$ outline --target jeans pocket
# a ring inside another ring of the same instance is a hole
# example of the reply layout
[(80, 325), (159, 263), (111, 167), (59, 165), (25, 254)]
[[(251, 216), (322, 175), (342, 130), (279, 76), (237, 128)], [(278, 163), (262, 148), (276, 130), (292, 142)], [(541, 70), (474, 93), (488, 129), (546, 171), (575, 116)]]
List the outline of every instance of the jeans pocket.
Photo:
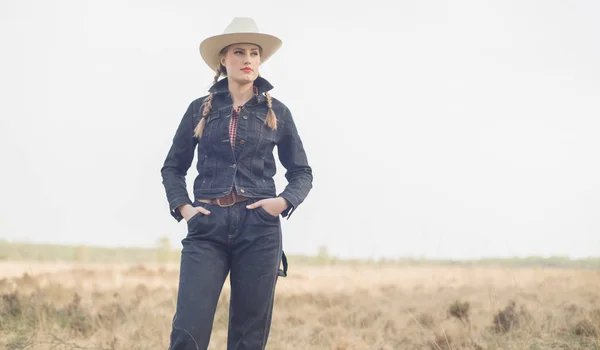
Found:
[(274, 216), (269, 213), (261, 206), (258, 207), (254, 209), (256, 211), (257, 215), (261, 221), (271, 224), (273, 223), (277, 223), (279, 220), (279, 216)]
[[(206, 215), (200, 212), (198, 212), (192, 216), (187, 222), (188, 227), (196, 221), (201, 218), (205, 216), (207, 216)], [(194, 208), (201, 207), (205, 208), (209, 205), (208, 204), (201, 202), (196, 201), (192, 204)]]
[(187, 220), (187, 224), (193, 223), (193, 221), (199, 217), (204, 215), (205, 214), (199, 212), (195, 214), (192, 217)]

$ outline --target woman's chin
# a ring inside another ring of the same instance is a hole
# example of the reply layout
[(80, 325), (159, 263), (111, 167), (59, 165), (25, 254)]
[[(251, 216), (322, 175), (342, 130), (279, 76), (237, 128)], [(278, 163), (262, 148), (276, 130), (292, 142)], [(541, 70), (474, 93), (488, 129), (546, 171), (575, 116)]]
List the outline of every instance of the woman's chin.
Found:
[(241, 84), (245, 84), (253, 82), (256, 80), (256, 76), (249, 74), (245, 74), (245, 75), (233, 77), (229, 77), (232, 78), (236, 83)]

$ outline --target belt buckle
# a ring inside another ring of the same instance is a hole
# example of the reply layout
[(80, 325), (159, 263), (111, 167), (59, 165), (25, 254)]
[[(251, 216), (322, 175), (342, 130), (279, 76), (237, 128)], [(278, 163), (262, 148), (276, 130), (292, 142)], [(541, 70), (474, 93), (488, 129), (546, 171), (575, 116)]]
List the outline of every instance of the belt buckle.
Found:
[(218, 198), (216, 199), (217, 205), (219, 205), (221, 207), (230, 207), (236, 204), (236, 196), (234, 191), (231, 192), (232, 197), (232, 201), (231, 204), (221, 204), (221, 199), (223, 198)]

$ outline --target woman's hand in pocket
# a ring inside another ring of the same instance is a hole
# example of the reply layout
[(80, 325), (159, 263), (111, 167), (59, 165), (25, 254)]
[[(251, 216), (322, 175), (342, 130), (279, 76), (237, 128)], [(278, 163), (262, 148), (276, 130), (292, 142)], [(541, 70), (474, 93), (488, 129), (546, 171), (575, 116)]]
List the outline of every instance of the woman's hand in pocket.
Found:
[(186, 222), (190, 220), (193, 216), (199, 214), (197, 213), (201, 213), (205, 215), (210, 215), (210, 211), (201, 206), (197, 207), (187, 204), (184, 205), (179, 207), (179, 209)]
[(246, 206), (249, 209), (254, 209), (259, 207), (263, 207), (266, 212), (275, 217), (279, 216), (283, 211), (287, 209), (289, 205), (286, 199), (280, 197), (271, 198), (263, 199), (253, 203)]

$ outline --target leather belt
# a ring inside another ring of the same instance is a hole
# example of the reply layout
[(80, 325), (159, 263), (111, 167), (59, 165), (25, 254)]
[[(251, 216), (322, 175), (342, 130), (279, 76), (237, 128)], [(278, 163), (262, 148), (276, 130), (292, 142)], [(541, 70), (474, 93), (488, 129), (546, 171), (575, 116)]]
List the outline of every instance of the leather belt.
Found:
[(209, 199), (196, 199), (197, 201), (209, 204), (215, 204), (221, 207), (229, 207), (241, 202), (248, 200), (250, 198), (240, 195), (236, 194), (235, 191), (231, 191), (228, 195), (222, 197)]

